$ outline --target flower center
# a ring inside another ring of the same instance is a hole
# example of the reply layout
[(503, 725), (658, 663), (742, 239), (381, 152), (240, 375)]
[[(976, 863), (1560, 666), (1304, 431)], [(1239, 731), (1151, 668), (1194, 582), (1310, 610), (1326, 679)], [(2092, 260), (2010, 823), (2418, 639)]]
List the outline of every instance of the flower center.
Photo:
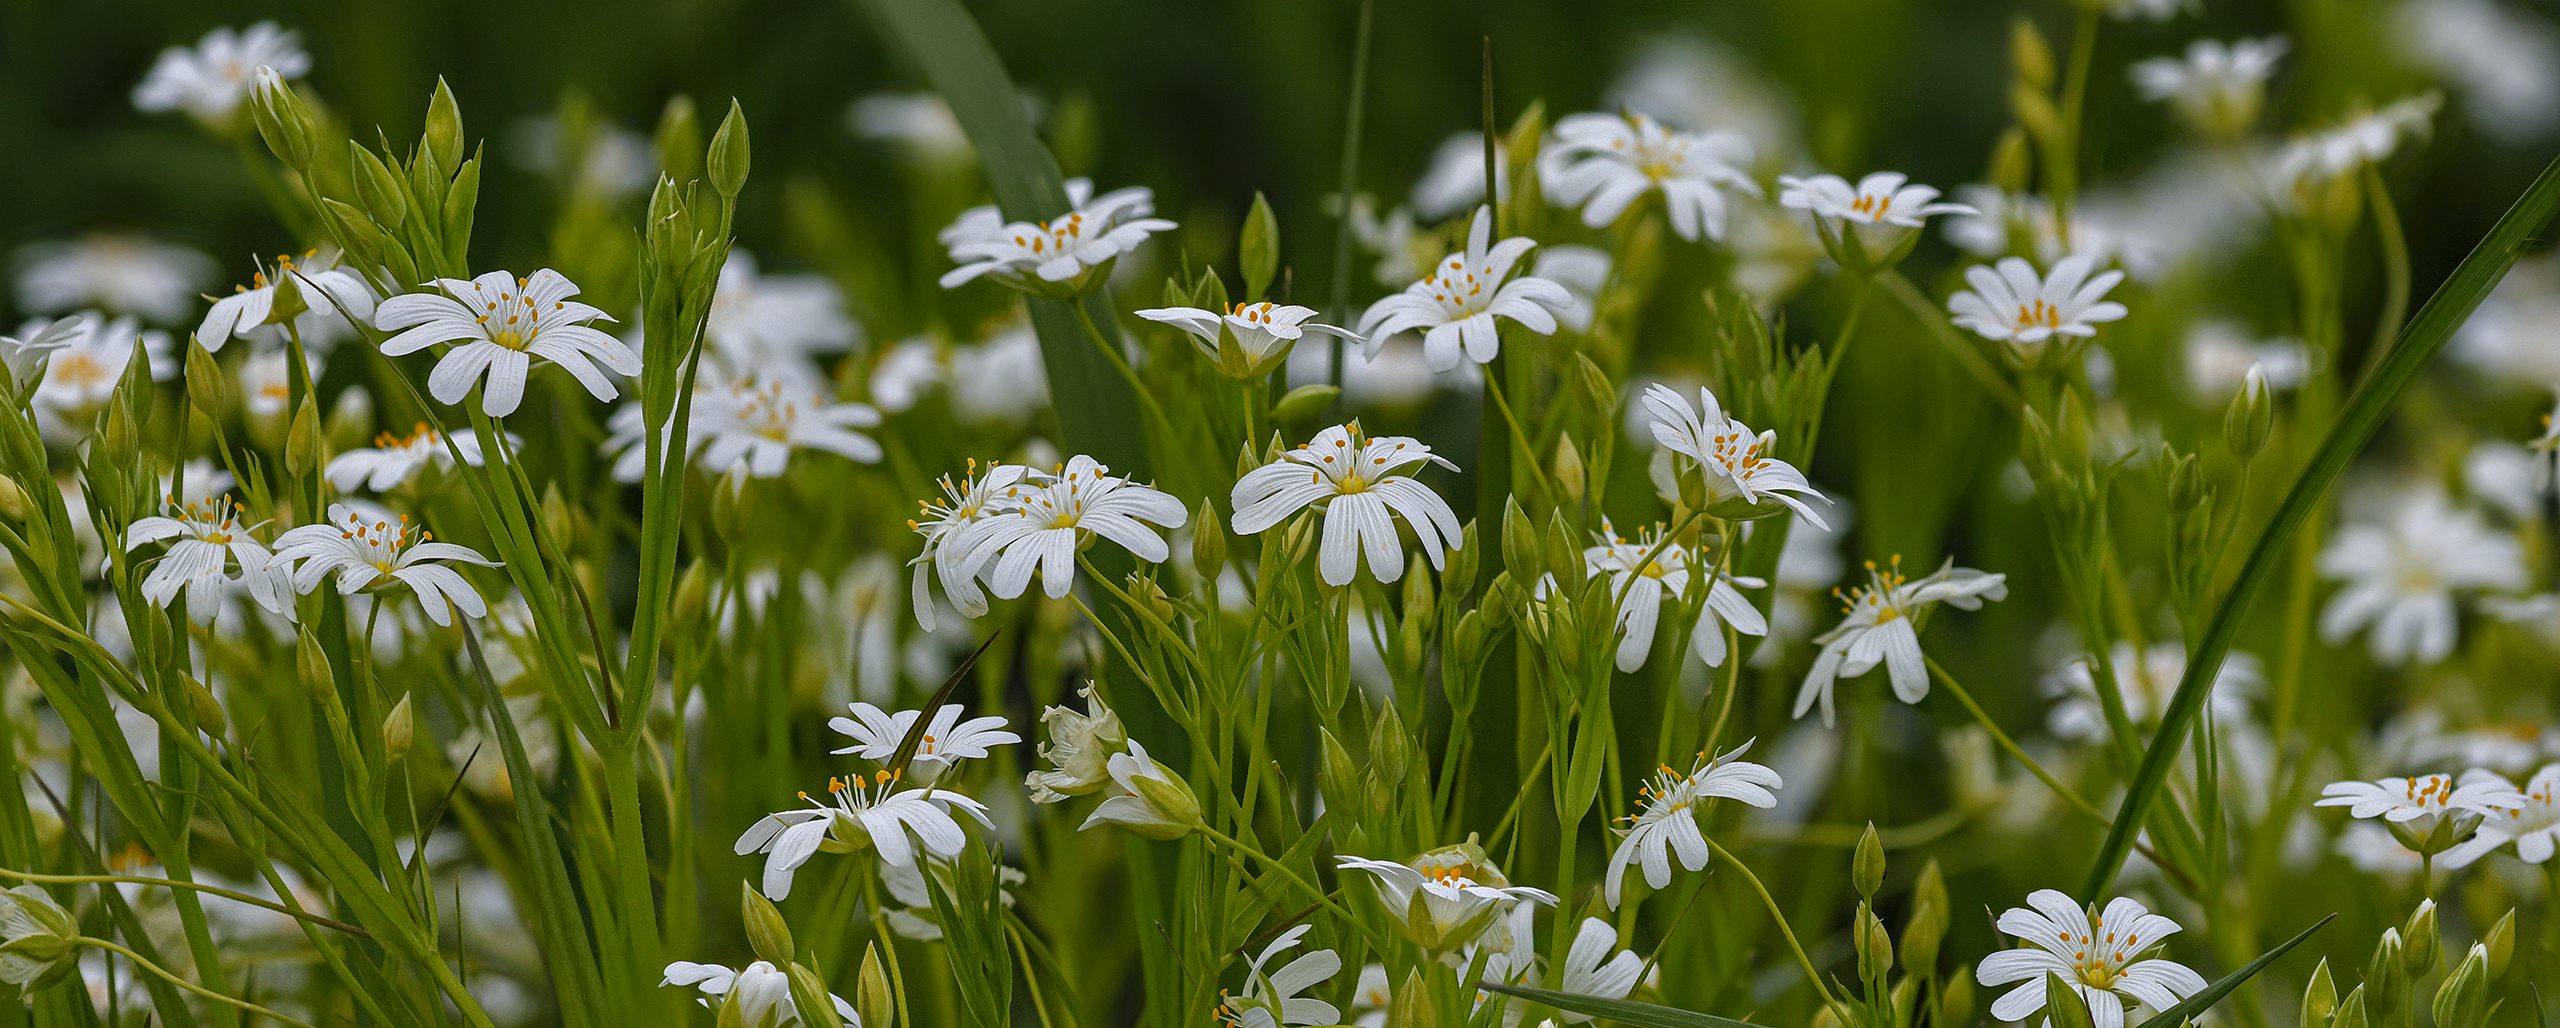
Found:
[(1452, 258), (1431, 280), (1433, 297), (1454, 315), (1462, 316), (1474, 313), (1488, 300), (1485, 296), (1486, 278), (1478, 275), (1478, 269), (1468, 267), (1463, 260)]
[(2039, 298), (2020, 305), (2017, 317), (2017, 327), (2022, 330), (2037, 327), (2059, 329), (2063, 317), (2059, 308)]

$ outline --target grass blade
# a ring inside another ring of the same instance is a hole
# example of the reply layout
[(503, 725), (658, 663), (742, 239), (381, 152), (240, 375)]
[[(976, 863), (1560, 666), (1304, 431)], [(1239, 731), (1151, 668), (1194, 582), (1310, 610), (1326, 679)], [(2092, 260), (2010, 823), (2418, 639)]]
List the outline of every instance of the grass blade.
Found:
[(1545, 1004), (1564, 1010), (1606, 1019), (1638, 1028), (1768, 1028), (1745, 1021), (1654, 1004), (1620, 999), (1612, 999), (1480, 981), (1479, 988)]
[(2215, 609), (2119, 809), (2084, 888), (2081, 899), (2094, 902), (2110, 886), (2165, 785), (2166, 777), (2235, 639), (2248, 606), (2289, 555), (2292, 542), (2314, 512), (2323, 494), (2370, 440), (2412, 380), (2494, 288), (2538, 232), (2560, 211), (2560, 159), (2549, 165), (2420, 309), (2385, 359), (2357, 385), (2343, 411), (2251, 549), (2239, 573)]
[(2174, 1028), (2193, 1019), (2339, 916), (2333, 912), (2284, 943), (2280, 944), (2244, 966), (2209, 985), (2203, 990), (2145, 1021), (2137, 1028)]

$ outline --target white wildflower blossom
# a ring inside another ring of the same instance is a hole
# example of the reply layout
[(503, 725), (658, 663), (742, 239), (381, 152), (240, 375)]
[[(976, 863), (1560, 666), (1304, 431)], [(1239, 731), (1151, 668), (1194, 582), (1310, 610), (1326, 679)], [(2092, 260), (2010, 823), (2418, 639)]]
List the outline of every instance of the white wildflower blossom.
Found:
[(1356, 330), (1373, 358), (1389, 337), (1404, 331), (1423, 330), (1425, 357), (1434, 372), (1456, 369), (1463, 360), (1481, 364), (1491, 362), (1501, 350), (1496, 318), (1509, 319), (1538, 334), (1551, 335), (1558, 327), (1556, 313), (1572, 306), (1572, 295), (1560, 284), (1530, 275), (1512, 276), (1515, 266), (1537, 243), (1523, 236), (1492, 242), (1493, 215), (1490, 207), (1477, 209), (1465, 251), (1450, 254), (1434, 265), (1430, 275), (1372, 304), (1363, 314)]
[(1408, 436), (1369, 438), (1356, 423), (1325, 429), (1309, 442), (1242, 476), (1232, 492), (1233, 531), (1246, 536), (1267, 531), (1301, 509), (1314, 509), (1324, 514), (1318, 560), (1320, 577), (1329, 585), (1342, 586), (1356, 577), (1363, 561), (1378, 582), (1396, 582), (1405, 571), (1404, 552), (1393, 518), (1401, 517), (1412, 530), (1435, 569), (1445, 567), (1445, 551), (1459, 546), (1463, 529), (1446, 500), (1409, 474), (1421, 464), (1434, 463), (1454, 471), (1455, 466), (1431, 453), (1431, 448)]
[(560, 366), (599, 400), (612, 400), (618, 393), (603, 371), (629, 376), (640, 374), (640, 356), (623, 342), (586, 323), (613, 319), (595, 307), (572, 301), (580, 287), (547, 267), (524, 279), (499, 270), (470, 280), (438, 279), (434, 284), (442, 293), (409, 293), (383, 300), (375, 310), (375, 327), (397, 333), (382, 343), (382, 353), (397, 357), (441, 343), (451, 344), (428, 377), (429, 394), (443, 404), (460, 404), (485, 375), (482, 410), (493, 418), (512, 414), (519, 405), (535, 357)]
[(958, 810), (993, 830), (983, 803), (953, 790), (909, 785), (899, 773), (882, 768), (871, 777), (829, 778), (830, 801), (820, 802), (803, 792), (798, 795), (809, 806), (765, 815), (740, 836), (733, 848), (737, 855), (767, 854), (760, 890), (777, 902), (790, 894), (796, 870), (819, 852), (848, 853), (874, 847), (883, 862), (899, 866), (916, 862), (920, 843), (924, 855), (948, 859), (967, 846), (967, 835), (951, 811)]
[(1694, 766), (1685, 773), (1664, 765), (1638, 793), (1638, 813), (1617, 818), (1628, 826), (1614, 829), (1623, 835), (1604, 873), (1604, 897), (1613, 909), (1621, 903), (1624, 874), (1632, 866), (1640, 866), (1648, 886), (1659, 891), (1671, 881), (1671, 857), (1676, 853), (1683, 868), (1693, 872), (1704, 869), (1711, 853), (1699, 819), (1699, 809), (1713, 799), (1726, 798), (1764, 809), (1776, 805), (1775, 791), (1784, 785), (1778, 773), (1767, 766), (1738, 759), (1752, 746), (1749, 741), (1711, 760), (1699, 753)]
[(2084, 1000), (2095, 1028), (2125, 1028), (2129, 1010), (2159, 1012), (2206, 988), (2205, 979), (2191, 968), (2163, 957), (2143, 957), (2182, 927), (2130, 898), (2112, 899), (2103, 910), (2080, 907), (2060, 891), (2045, 889), (2029, 894), (2028, 907), (2008, 909), (1997, 921), (1998, 929), (2031, 945), (1997, 951), (1981, 960), (1976, 979), (1984, 986), (2019, 985), (1992, 1003), (1991, 1016), (2004, 1021), (2023, 1021), (2047, 1007), (2047, 975), (2057, 975)]
[(156, 324), (175, 324), (193, 309), (199, 289), (216, 274), (215, 262), (193, 249), (130, 234), (95, 234), (76, 240), (29, 244), (18, 251), (16, 288), (19, 305), (32, 314), (58, 314), (88, 308), (132, 315)]
[[(1022, 595), (1036, 569), (1050, 598), (1063, 599), (1074, 582), (1076, 555), (1087, 539), (1096, 536), (1111, 540), (1147, 562), (1160, 563), (1170, 555), (1165, 539), (1147, 524), (1176, 529), (1188, 521), (1188, 510), (1170, 494), (1108, 474), (1108, 467), (1080, 454), (1037, 485), (1026, 480), (1007, 487), (992, 509), (946, 543), (963, 554), (953, 566), (965, 576), (984, 569), (988, 586), (997, 596), (1010, 599)], [(947, 591), (953, 578), (947, 573), (943, 580)]]
[(2402, 498), (2382, 523), (2355, 523), (2340, 529), (2320, 555), (2317, 566), (2323, 576), (2347, 581), (2320, 614), (2322, 639), (2335, 646), (2370, 626), (2369, 647), (2374, 660), (2384, 664), (2437, 664), (2452, 653), (2459, 632), (2455, 592), (2521, 590), (2527, 585), (2523, 552), (2514, 534), (2492, 528), (2476, 512), (2455, 507), (2439, 490), (2419, 489)]
[(1662, 193), (1673, 230), (1684, 240), (1723, 239), (1726, 223), (1725, 190), (1759, 197), (1761, 187), (1742, 171), (1756, 156), (1750, 141), (1735, 133), (1690, 134), (1671, 130), (1644, 113), (1579, 114), (1560, 119), (1555, 128), (1556, 143), (1540, 155), (1545, 191), (1551, 203), (1580, 208), (1586, 226), (1607, 227), (1648, 191)]
[(1800, 718), (1819, 701), (1826, 727), (1834, 723), (1834, 685), (1837, 678), (1862, 676), (1879, 666), (1886, 666), (1895, 695), (1905, 703), (1918, 703), (1929, 691), (1929, 676), (1919, 640), (1917, 621), (1941, 602), (1968, 611), (2007, 596), (2005, 575), (1956, 567), (1950, 558), (1938, 571), (1915, 581), (1904, 576), (1898, 556), (1885, 567), (1866, 562), (1870, 582), (1841, 594), (1845, 617), (1840, 625), (1813, 640), (1822, 647), (1795, 700), (1793, 715)]
[(433, 541), (432, 534), (410, 523), (404, 514), (397, 521), (366, 517), (359, 509), (342, 503), (330, 505), (326, 523), (301, 526), (287, 531), (276, 540), (275, 560), (294, 564), (293, 585), (298, 593), (308, 593), (333, 574), (342, 596), (407, 586), (417, 594), (422, 610), (438, 626), (450, 625), (454, 608), (475, 619), (487, 615), (486, 602), (462, 575), (442, 562), (500, 566), (465, 546)]
[(257, 69), (269, 68), (281, 79), (299, 78), (310, 70), (310, 56), (303, 50), (295, 33), (264, 20), (242, 30), (216, 28), (193, 47), (178, 46), (164, 50), (133, 94), (134, 106), (145, 112), (182, 110), (215, 132), (229, 133), (240, 125), (239, 110), (249, 97)]

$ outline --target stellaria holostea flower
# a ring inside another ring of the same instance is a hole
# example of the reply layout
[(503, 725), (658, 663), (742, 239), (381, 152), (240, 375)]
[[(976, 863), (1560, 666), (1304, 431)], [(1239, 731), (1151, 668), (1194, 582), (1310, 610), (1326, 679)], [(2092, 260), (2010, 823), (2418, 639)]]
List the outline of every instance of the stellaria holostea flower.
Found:
[(1973, 290), (1956, 293), (1948, 302), (1953, 322), (1991, 340), (2008, 343), (2013, 356), (2032, 364), (2044, 354), (2047, 341), (2056, 336), (2095, 337), (2097, 323), (2122, 319), (2128, 312), (2123, 304), (2102, 299), (2125, 275), (2113, 270), (2093, 275), (2095, 259), (2076, 253), (2056, 261), (2050, 273), (2040, 277), (2027, 259), (2006, 257), (1993, 266), (1969, 267), (1964, 275)]
[(966, 833), (950, 812), (956, 809), (992, 829), (984, 804), (953, 790), (911, 786), (897, 773), (882, 768), (871, 777), (829, 778), (830, 801), (821, 802), (802, 792), (798, 796), (810, 806), (765, 815), (740, 836), (732, 849), (740, 856), (761, 852), (767, 855), (761, 891), (778, 902), (790, 893), (795, 871), (818, 852), (849, 853), (875, 847), (882, 861), (892, 864), (913, 864), (919, 842), (925, 854), (945, 859), (957, 855), (967, 844)]
[(1998, 918), (1997, 928), (2032, 945), (1998, 951), (1982, 959), (1976, 978), (1985, 987), (2021, 983), (1994, 1002), (1990, 1013), (2002, 1021), (2022, 1021), (2047, 1007), (2046, 975), (2057, 975), (2082, 997), (2095, 1028), (2124, 1028), (2128, 1006), (2159, 1012), (2204, 989), (2207, 982), (2191, 968), (2162, 957), (2142, 957), (2182, 927), (2130, 898), (2115, 898), (2104, 909), (2082, 908), (2058, 890), (2044, 889), (2030, 894), (2027, 908), (2011, 908)]
[(1778, 202), (1784, 207), (1811, 211), (1824, 246), (1843, 267), (1855, 272), (1890, 266), (1908, 254), (1927, 218), (1943, 214), (1977, 215), (1981, 212), (1967, 204), (1937, 201), (1940, 191), (1932, 186), (1909, 184), (1907, 176), (1896, 172), (1877, 172), (1865, 176), (1853, 185), (1840, 176), (1827, 174), (1803, 178), (1784, 176), (1778, 180), (1782, 190)]
[(586, 324), (596, 320), (613, 320), (600, 309), (570, 300), (580, 288), (555, 270), (545, 268), (524, 279), (499, 270), (470, 280), (439, 279), (433, 284), (444, 293), (409, 293), (383, 300), (374, 313), (376, 328), (402, 331), (381, 343), (384, 355), (400, 356), (441, 343), (451, 344), (429, 376), (429, 393), (442, 404), (463, 403), (474, 384), (487, 377), (481, 408), (491, 418), (512, 414), (519, 405), (535, 357), (565, 369), (599, 400), (612, 400), (617, 388), (597, 367), (630, 377), (641, 372), (640, 356), (620, 340)]
[[(1605, 578), (1610, 595), (1619, 598), (1615, 626), (1620, 639), (1614, 664), (1623, 672), (1639, 671), (1650, 654), (1663, 605), (1690, 599), (1692, 572), (1689, 550), (1675, 542), (1665, 542), (1660, 524), (1641, 531), (1633, 543), (1618, 535), (1604, 516), (1598, 544), (1584, 550), (1586, 574)], [(1720, 667), (1727, 655), (1726, 624), (1745, 635), (1762, 636), (1768, 632), (1767, 622), (1737, 588), (1754, 589), (1765, 587), (1765, 580), (1732, 575), (1705, 567), (1708, 585), (1691, 632), (1691, 649), (1708, 667)]]
[(409, 434), (378, 433), (373, 447), (349, 450), (330, 459), (322, 474), (334, 489), (349, 493), (361, 487), (376, 492), (387, 492), (407, 484), (422, 470), (430, 466), (447, 470), (455, 466), (455, 451), (459, 451), (462, 460), (476, 466), (483, 462), (482, 444), (473, 429), (461, 429), (452, 433), (449, 448), (446, 437), (419, 421)]
[(946, 290), (987, 276), (1025, 293), (1067, 299), (1088, 292), (1117, 259), (1154, 233), (1176, 229), (1175, 222), (1153, 216), (1152, 192), (1141, 187), (1111, 191), (1085, 204), (1070, 194), (1071, 210), (1044, 222), (988, 222), (988, 208), (973, 209), (945, 231), (943, 237), (957, 266), (938, 280)]
[(1281, 934), (1249, 961), (1244, 992), (1237, 994), (1224, 993), (1216, 1015), (1221, 1022), (1248, 1028), (1337, 1024), (1341, 1013), (1333, 1004), (1299, 994), (1336, 976), (1343, 964), (1338, 954), (1329, 949), (1311, 951), (1266, 974), (1265, 967), (1283, 953), (1296, 947), (1313, 926), (1302, 923)]
[(1895, 695), (1905, 703), (1918, 703), (1929, 691), (1929, 677), (1919, 640), (1917, 621), (1941, 602), (1965, 610), (1977, 609), (1986, 601), (2006, 598), (2005, 575), (1956, 567), (1950, 558), (1938, 571), (1916, 581), (1903, 576), (1898, 555), (1885, 568), (1868, 561), (1869, 585), (1834, 594), (1844, 600), (1843, 623), (1813, 641), (1823, 646), (1800, 688), (1792, 713), (1799, 719), (1819, 701), (1826, 727), (1834, 723), (1834, 684), (1837, 677), (1860, 677), (1880, 665), (1887, 667)]
[[(919, 784), (931, 784), (944, 771), (961, 760), (986, 758), (992, 746), (1019, 743), (1021, 737), (1006, 729), (1006, 718), (993, 715), (961, 720), (966, 708), (958, 704), (947, 704), (935, 711), (908, 766), (909, 775)], [(836, 754), (855, 754), (878, 763), (890, 760), (923, 712), (919, 710), (886, 711), (865, 701), (850, 704), (852, 718), (833, 717), (827, 727), (854, 740), (854, 745), (829, 751)]]
[(2375, 660), (2386, 665), (2439, 663), (2452, 653), (2458, 637), (2455, 591), (2523, 589), (2528, 585), (2522, 548), (2513, 534), (2493, 528), (2473, 510), (2455, 508), (2440, 491), (2426, 487), (2401, 498), (2383, 523), (2353, 523), (2341, 528), (2316, 564), (2322, 576), (2347, 580), (2320, 615), (2322, 639), (2335, 646), (2370, 624), (2369, 650)]
[(2492, 801), (2473, 837), (2446, 851), (2443, 862), (2448, 867), (2462, 867), (2511, 842), (2519, 859), (2531, 864), (2544, 864), (2560, 846), (2560, 764), (2547, 764), (2534, 773), (2521, 790), (2495, 772), (2479, 769), (2467, 771), (2461, 780), (2463, 784), (2503, 788), (2520, 795), (2525, 802), (2511, 807)]
[(1281, 363), (1305, 334), (1311, 331), (1353, 340), (1361, 339), (1356, 332), (1306, 321), (1319, 313), (1310, 307), (1263, 302), (1234, 304), (1226, 313), (1188, 307), (1146, 309), (1135, 312), (1143, 319), (1176, 326), (1194, 338), (1194, 344), (1223, 374), (1240, 379), (1260, 379)]
[(2132, 79), (2145, 99), (2169, 102), (2182, 118), (2200, 133), (2213, 138), (2237, 138), (2255, 125), (2263, 103), (2266, 83), (2289, 45), (2282, 36), (2226, 43), (2205, 38), (2191, 42), (2183, 58), (2165, 57), (2140, 61), (2131, 68)]
[(451, 608), (475, 618), (486, 616), (487, 606), (478, 592), (456, 571), (442, 562), (500, 566), (465, 546), (433, 541), (432, 533), (410, 523), (405, 514), (396, 522), (367, 518), (357, 509), (346, 504), (331, 504), (328, 522), (293, 528), (276, 539), (275, 560), (294, 564), (293, 587), (306, 594), (334, 573), (341, 595), (387, 590), (404, 584), (415, 592), (427, 617), (440, 627), (451, 623)]
[(1425, 461), (1455, 470), (1455, 466), (1431, 453), (1431, 448), (1410, 437), (1367, 437), (1356, 423), (1326, 428), (1310, 441), (1240, 478), (1232, 493), (1234, 532), (1247, 535), (1265, 532), (1301, 509), (1316, 509), (1324, 514), (1318, 573), (1327, 585), (1346, 586), (1357, 574), (1364, 557), (1371, 574), (1381, 582), (1396, 582), (1406, 569), (1401, 540), (1390, 514), (1401, 516), (1413, 530), (1435, 569), (1445, 566), (1444, 550), (1458, 547), (1463, 529), (1446, 501), (1409, 474)]
[(1365, 870), (1378, 877), (1375, 885), (1381, 905), (1407, 939), (1434, 955), (1452, 952), (1470, 942), (1520, 901), (1555, 905), (1559, 900), (1552, 894), (1532, 887), (1513, 886), (1473, 840), (1423, 853), (1405, 863), (1350, 857), (1337, 857), (1339, 868)]
[(194, 47), (175, 46), (164, 50), (132, 95), (137, 108), (146, 112), (183, 110), (216, 133), (228, 133), (238, 125), (237, 114), (249, 95), (256, 70), (270, 67), (280, 79), (298, 78), (309, 70), (310, 60), (294, 33), (267, 20), (238, 31), (224, 26), (211, 31)]
[(1775, 431), (1753, 432), (1747, 425), (1728, 416), (1712, 392), (1704, 388), (1699, 389), (1700, 406), (1693, 408), (1677, 389), (1657, 383), (1647, 388), (1641, 403), (1652, 420), (1652, 434), (1660, 445), (1691, 463), (1702, 491), (1693, 498), (1688, 493), (1691, 470), (1675, 465), (1684, 502), (1695, 499), (1692, 508), (1721, 519), (1752, 519), (1772, 516), (1789, 511), (1819, 527), (1826, 523), (1800, 496), (1823, 499), (1796, 467), (1773, 456)]
[(1725, 189), (1757, 197), (1761, 188), (1739, 169), (1754, 160), (1754, 149), (1746, 138), (1734, 133), (1690, 134), (1669, 129), (1645, 114), (1630, 112), (1623, 115), (1589, 113), (1567, 116), (1555, 125), (1556, 144), (1540, 157), (1548, 200), (1564, 207), (1581, 207), (1585, 225), (1596, 228), (1611, 225), (1637, 198), (1657, 190), (1664, 198), (1673, 230), (1686, 241), (1723, 238), (1726, 220)]
[(1434, 265), (1429, 276), (1373, 303), (1362, 315), (1357, 330), (1373, 359), (1390, 336), (1410, 330), (1423, 330), (1425, 357), (1432, 370), (1443, 372), (1456, 369), (1463, 360), (1489, 364), (1501, 350), (1496, 318), (1509, 319), (1540, 335), (1552, 334), (1558, 326), (1556, 313), (1572, 306), (1572, 295), (1559, 283), (1529, 275), (1511, 276), (1516, 265), (1537, 243), (1523, 236), (1492, 242), (1493, 214), (1489, 206), (1477, 210), (1464, 251), (1450, 254)]
[[(1170, 555), (1165, 539), (1147, 524), (1177, 529), (1187, 522), (1188, 512), (1179, 500), (1157, 489), (1108, 474), (1108, 468), (1086, 455), (1076, 455), (1057, 472), (1038, 483), (1023, 481), (1006, 488), (1005, 507), (986, 514), (945, 544), (965, 553), (953, 567), (965, 575), (985, 568), (987, 584), (998, 597), (1011, 598), (1022, 595), (1036, 569), (1050, 598), (1064, 599), (1074, 581), (1076, 556), (1086, 539), (1094, 535), (1113, 541), (1143, 560), (1158, 564)], [(953, 578), (944, 577), (946, 591)]]
[(1765, 809), (1776, 805), (1775, 790), (1784, 786), (1780, 775), (1767, 766), (1738, 759), (1751, 748), (1749, 741), (1711, 760), (1701, 753), (1686, 774), (1666, 766), (1658, 768), (1650, 783), (1639, 789), (1638, 814), (1621, 816), (1623, 836), (1604, 873), (1604, 897), (1613, 909), (1621, 902), (1624, 872), (1632, 865), (1640, 865), (1648, 885), (1659, 891), (1671, 881), (1670, 855), (1676, 851), (1682, 866), (1693, 873), (1706, 867), (1711, 852), (1698, 819), (1699, 808), (1714, 798), (1727, 798)]
[(1092, 794), (1112, 782), (1108, 760), (1128, 747), (1130, 741), (1120, 720), (1089, 684), (1079, 689), (1088, 709), (1081, 714), (1068, 707), (1052, 705), (1041, 714), (1048, 739), (1037, 747), (1037, 755), (1054, 767), (1029, 773), (1025, 781), (1034, 803), (1057, 803), (1076, 795)]
[[(298, 268), (292, 254), (279, 255), (273, 267), (257, 270), (250, 285), (235, 285), (235, 293), (215, 301), (195, 333), (198, 343), (210, 351), (219, 351), (232, 337), (312, 311), (327, 312), (330, 317), (369, 319), (376, 308), (370, 288), (354, 274), (332, 267)], [(293, 280), (301, 310), (280, 313), (277, 309), (278, 291), (288, 277)], [(305, 260), (319, 256), (316, 250), (305, 253)]]
[(1183, 779), (1153, 759), (1137, 740), (1130, 739), (1125, 751), (1110, 754), (1105, 765), (1115, 792), (1096, 807), (1078, 831), (1090, 830), (1098, 825), (1113, 824), (1142, 837), (1161, 841), (1179, 838), (1202, 825), (1202, 814), (1194, 792)]
[(239, 507), (225, 495), (206, 501), (181, 503), (174, 493), (167, 497), (167, 513), (138, 519), (128, 526), (124, 545), (129, 550), (160, 541), (169, 545), (140, 583), (144, 599), (166, 609), (183, 589), (187, 594), (190, 617), (199, 623), (211, 623), (234, 587), (242, 587), (261, 606), (272, 613), (287, 613), (287, 575), (275, 556), (251, 534), (257, 525), (241, 523)]

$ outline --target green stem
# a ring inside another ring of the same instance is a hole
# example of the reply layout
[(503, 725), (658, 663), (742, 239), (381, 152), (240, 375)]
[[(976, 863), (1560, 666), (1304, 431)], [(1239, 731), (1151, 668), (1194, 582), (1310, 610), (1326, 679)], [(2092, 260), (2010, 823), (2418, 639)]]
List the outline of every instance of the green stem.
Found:
[[(1335, 243), (1328, 309), (1335, 324), (1346, 319), (1351, 288), (1353, 256), (1352, 199), (1356, 186), (1362, 135), (1368, 67), (1370, 63), (1374, 0), (1361, 0), (1353, 51), (1351, 74), (1345, 114), (1344, 145), (1336, 195), (1341, 208)], [(1328, 382), (1339, 391), (1344, 382), (1348, 340), (1339, 335), (1329, 337)], [(1338, 393), (1335, 402), (1339, 410), (1340, 398)]]
[(1766, 887), (1744, 862), (1709, 836), (1706, 840), (1713, 854), (1721, 857), (1741, 874), (1760, 897), (1810, 982), (1827, 1006), (1838, 1008), (1842, 1001), (1833, 996), (1788, 923), (1783, 913)]
[(50, 875), (0, 868), (0, 875), (17, 880), (51, 884), (130, 884), (188, 889), (255, 906), (361, 937), (371, 938), (373, 933), (361, 927), (299, 910), (248, 894), (189, 881), (152, 877), (115, 875)]
[(1084, 302), (1067, 304), (1075, 313), (1089, 339), (1119, 373), (1136, 396), (1142, 408), (1159, 428), (1163, 429), (1169, 438), (1172, 432), (1169, 420), (1152, 394), (1145, 386), (1118, 346), (1112, 343), (1102, 332)]
[(2061, 100), (2059, 139), (2048, 150), (2048, 172), (2047, 193), (2052, 199), (2067, 251), (2077, 242), (2069, 238), (2073, 203), (2076, 197), (2077, 169), (2087, 93), (2100, 19), (2096, 5), (2083, 5), (2075, 34), (2072, 56)]
[(1361, 928), (1364, 934), (1372, 934), (1371, 943), (1382, 948), (1390, 941), (1375, 937), (1365, 922), (1353, 914), (1325, 891), (1315, 886), (1289, 866), (1257, 849), (1202, 823), (1192, 829), (1203, 837), (1258, 860), (1317, 900), (1320, 904), (1350, 925)]
[(88, 946), (119, 954), (139, 967), (149, 971), (180, 988), (207, 999), (271, 1018), (299, 1028), (314, 1028), (310, 1024), (286, 1016), (273, 1010), (207, 989), (176, 975), (130, 949), (111, 941), (82, 935), (72, 940), (75, 946)]
[(1508, 402), (1500, 381), (1502, 376), (1494, 374), (1492, 365), (1486, 365), (1484, 378), (1487, 394), (1493, 401), (1507, 427), (1509, 435), (1524, 465), (1530, 470), (1534, 485), (1542, 496), (1547, 494), (1549, 485), (1545, 469), (1533, 456), (1535, 452)]

